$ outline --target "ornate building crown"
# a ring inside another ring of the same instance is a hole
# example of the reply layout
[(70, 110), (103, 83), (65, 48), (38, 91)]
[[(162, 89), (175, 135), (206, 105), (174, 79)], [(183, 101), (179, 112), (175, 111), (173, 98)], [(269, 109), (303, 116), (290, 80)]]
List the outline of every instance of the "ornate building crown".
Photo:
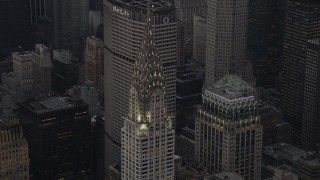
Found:
[[(132, 113), (128, 116), (134, 116), (133, 113), (138, 114), (137, 122), (149, 122), (148, 115), (150, 112), (150, 100), (151, 102), (153, 92), (160, 89), (165, 96), (165, 80), (163, 72), (163, 69), (159, 54), (155, 46), (152, 29), (150, 14), (150, 8), (148, 0), (148, 5), (146, 23), (146, 28), (138, 54), (137, 58), (134, 64), (133, 73), (132, 84), (130, 92), (130, 96), (136, 95), (137, 100), (135, 105), (131, 104), (131, 108), (135, 107), (138, 110), (131, 111)], [(135, 89), (136, 93), (132, 93)], [(132, 101), (132, 96), (130, 100)], [(129, 103), (135, 103), (131, 102)], [(166, 109), (166, 107), (163, 108)]]

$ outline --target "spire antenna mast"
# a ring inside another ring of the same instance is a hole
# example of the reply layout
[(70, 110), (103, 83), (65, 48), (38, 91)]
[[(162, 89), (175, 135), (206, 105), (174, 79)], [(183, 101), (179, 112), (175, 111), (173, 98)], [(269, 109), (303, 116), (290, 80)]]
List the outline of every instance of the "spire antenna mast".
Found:
[(150, 18), (150, 0), (147, 0), (147, 18)]

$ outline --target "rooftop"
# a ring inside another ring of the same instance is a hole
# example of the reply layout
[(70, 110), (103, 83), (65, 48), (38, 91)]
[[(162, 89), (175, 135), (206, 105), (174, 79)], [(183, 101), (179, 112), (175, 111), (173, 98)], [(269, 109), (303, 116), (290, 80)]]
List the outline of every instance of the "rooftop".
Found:
[(11, 127), (11, 126), (15, 126), (19, 125), (19, 120), (17, 118), (13, 117), (6, 117), (0, 116), (0, 131), (4, 129), (7, 129)]
[(305, 151), (304, 151), (288, 144), (284, 143), (278, 143), (270, 146), (266, 146), (263, 152), (263, 155), (265, 155), (273, 157), (277, 159), (285, 159), (291, 161), (295, 161), (297, 160), (307, 152)]
[(30, 51), (22, 51), (18, 52), (14, 52), (18, 55), (21, 56), (31, 56), (32, 54), (32, 52)]
[(237, 91), (243, 91), (250, 90), (254, 90), (253, 86), (252, 86), (248, 83), (243, 80), (242, 78), (237, 75), (233, 74), (228, 74), (221, 79), (215, 82), (213, 86), (215, 87), (213, 88), (219, 88), (228, 87), (233, 89)]
[(83, 105), (83, 101), (81, 99), (73, 98), (69, 96), (62, 97), (60, 96), (51, 96), (47, 97), (41, 97), (38, 99), (33, 100), (30, 102), (23, 103), (22, 106), (37, 112), (50, 111), (60, 109), (66, 109), (74, 107), (79, 105)]
[(68, 103), (63, 99), (60, 97), (52, 97), (50, 98), (49, 98), (43, 101), (40, 101), (38, 102), (48, 108), (52, 109), (62, 107), (68, 106), (70, 104)]
[(319, 154), (318, 154), (315, 152), (309, 152), (307, 153), (299, 159), (299, 162), (303, 164), (303, 166), (307, 166), (316, 168), (320, 168), (320, 158)]
[(320, 4), (320, 1), (318, 0), (294, 0), (291, 2), (297, 2), (303, 4), (316, 5)]
[(236, 174), (231, 172), (222, 172), (217, 174), (204, 178), (206, 180), (244, 180), (244, 178), (239, 175)]
[(17, 141), (22, 139), (24, 138), (23, 135), (22, 127), (18, 125), (14, 125), (3, 129), (0, 129), (0, 145), (5, 145), (9, 142)]
[(238, 76), (233, 74), (230, 74), (225, 76), (221, 79), (214, 83), (213, 87), (211, 87), (207, 88), (206, 93), (218, 96), (222, 99), (229, 102), (235, 101), (248, 99), (252, 99), (254, 98), (253, 93), (254, 95), (255, 89), (251, 85)]
[[(109, 0), (113, 3), (120, 6), (123, 6), (128, 9), (135, 11), (145, 11), (147, 10), (148, 0)], [(172, 3), (172, 2), (165, 0), (151, 0), (150, 4), (151, 6), (151, 11), (156, 13), (170, 11), (175, 9), (175, 8)]]
[(177, 81), (182, 82), (195, 80), (199, 79), (203, 79), (204, 77), (202, 76), (204, 75), (199, 72), (192, 70), (185, 70), (183, 71), (178, 71), (177, 74)]
[(32, 60), (32, 56), (33, 58), (31, 51), (23, 51), (19, 52), (14, 52), (13, 55), (13, 61), (16, 62), (31, 62)]
[(59, 50), (53, 50), (53, 59), (56, 60), (57, 60), (66, 64), (70, 64), (78, 60), (76, 58), (72, 56), (71, 52), (63, 49)]

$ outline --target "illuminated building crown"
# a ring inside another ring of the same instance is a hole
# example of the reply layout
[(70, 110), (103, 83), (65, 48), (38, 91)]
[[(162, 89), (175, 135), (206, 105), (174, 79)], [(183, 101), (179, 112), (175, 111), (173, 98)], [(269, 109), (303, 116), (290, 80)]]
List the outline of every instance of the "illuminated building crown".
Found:
[[(136, 118), (138, 122), (150, 122), (150, 108), (153, 95), (155, 91), (161, 91), (162, 94), (165, 95), (165, 83), (162, 64), (160, 58), (159, 54), (155, 46), (152, 29), (151, 23), (149, 3), (148, 1), (148, 6), (146, 22), (146, 27), (142, 41), (141, 46), (139, 50), (137, 58), (134, 64), (132, 84), (130, 92), (130, 110), (129, 117)], [(159, 108), (163, 108), (162, 112), (165, 114), (166, 108), (165, 97), (164, 102)]]

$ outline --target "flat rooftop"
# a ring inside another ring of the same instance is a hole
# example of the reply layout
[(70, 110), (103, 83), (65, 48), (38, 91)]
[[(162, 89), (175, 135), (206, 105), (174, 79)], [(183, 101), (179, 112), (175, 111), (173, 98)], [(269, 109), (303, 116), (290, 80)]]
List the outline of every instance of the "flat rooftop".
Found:
[(53, 59), (56, 60), (57, 60), (64, 63), (65, 64), (70, 64), (74, 62), (75, 60), (76, 62), (76, 58), (72, 56), (72, 55), (69, 50), (60, 49), (58, 50), (53, 50)]
[(204, 178), (206, 180), (244, 180), (244, 178), (239, 175), (236, 174), (231, 172), (220, 172), (222, 173), (218, 173), (214, 175)]
[(223, 99), (227, 101), (234, 101), (248, 99), (254, 98), (253, 94), (255, 90), (249, 83), (245, 82), (242, 78), (237, 75), (233, 74), (230, 74), (225, 76), (221, 79), (214, 83), (212, 87), (207, 88), (206, 91), (209, 94), (216, 95)]
[(202, 74), (199, 72), (191, 70), (185, 70), (181, 71), (178, 71), (177, 74), (177, 81), (181, 82), (190, 81), (201, 79), (203, 79), (204, 78)]
[(302, 163), (303, 166), (306, 166), (314, 168), (320, 168), (320, 155), (315, 152), (309, 152), (307, 153), (299, 159), (299, 162)]
[(63, 99), (59, 97), (53, 97), (49, 98), (43, 101), (40, 101), (38, 102), (48, 108), (52, 109), (56, 108), (63, 107), (70, 105), (69, 103), (68, 103)]
[(74, 107), (80, 105), (84, 104), (82, 100), (80, 99), (75, 99), (69, 96), (64, 97), (58, 96), (53, 96), (49, 97), (42, 97), (39, 99), (34, 100), (30, 102), (24, 103), (21, 105), (33, 111), (35, 111), (39, 113), (46, 111), (50, 111), (60, 109), (66, 109)]
[[(130, 10), (136, 11), (145, 11), (146, 13), (148, 2), (148, 0), (108, 0), (112, 3), (116, 5), (124, 7)], [(170, 11), (176, 9), (171, 1), (161, 0), (151, 0), (150, 3), (151, 9), (150, 7), (151, 12), (159, 13), (164, 12)]]
[(214, 88), (230, 87), (231, 88), (238, 91), (252, 90), (254, 89), (253, 86), (246, 82), (240, 77), (238, 75), (232, 74), (228, 74), (221, 79), (215, 82), (213, 86), (214, 86)]
[(265, 155), (273, 157), (277, 159), (283, 158), (291, 161), (295, 161), (299, 159), (299, 158), (307, 153), (306, 151), (300, 149), (290, 145), (286, 143), (279, 143), (269, 146), (267, 146), (264, 148), (263, 155)]
[(14, 52), (20, 56), (32, 56), (32, 52), (30, 51), (21, 51), (17, 52)]

